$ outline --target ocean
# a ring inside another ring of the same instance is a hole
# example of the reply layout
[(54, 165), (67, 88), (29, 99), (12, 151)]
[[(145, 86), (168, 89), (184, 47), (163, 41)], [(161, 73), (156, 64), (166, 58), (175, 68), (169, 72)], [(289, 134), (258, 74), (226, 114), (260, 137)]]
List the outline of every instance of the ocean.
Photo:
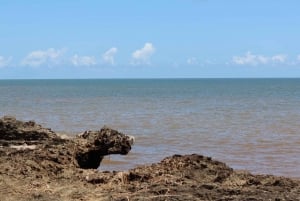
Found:
[(12, 115), (21, 120), (32, 120), (57, 132), (73, 135), (80, 133), (86, 130), (99, 130), (102, 126), (107, 125), (124, 133), (135, 136), (136, 142), (129, 154), (125, 156), (117, 155), (106, 156), (99, 170), (126, 170), (141, 165), (154, 163), (174, 154), (190, 154), (195, 153), (205, 155), (221, 161), (236, 169), (245, 170), (259, 174), (272, 174), (300, 178), (300, 79), (95, 79), (77, 80), (0, 80), (0, 116)]

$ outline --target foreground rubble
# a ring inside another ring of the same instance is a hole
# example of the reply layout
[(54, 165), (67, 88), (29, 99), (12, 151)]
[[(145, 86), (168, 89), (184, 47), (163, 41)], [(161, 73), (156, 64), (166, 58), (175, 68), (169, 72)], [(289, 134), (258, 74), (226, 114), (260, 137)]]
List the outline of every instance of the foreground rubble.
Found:
[(176, 155), (166, 158), (158, 163), (146, 166), (142, 166), (123, 172), (100, 172), (96, 169), (105, 155), (112, 154), (127, 154), (130, 150), (133, 143), (133, 138), (106, 127), (98, 131), (88, 131), (74, 138), (62, 137), (49, 129), (44, 128), (33, 122), (26, 122), (18, 121), (12, 117), (5, 117), (0, 120), (0, 188), (1, 200), (83, 200), (196, 200), (300, 200), (300, 181), (287, 178), (268, 175), (253, 175), (247, 172), (235, 171), (223, 163), (201, 155)]

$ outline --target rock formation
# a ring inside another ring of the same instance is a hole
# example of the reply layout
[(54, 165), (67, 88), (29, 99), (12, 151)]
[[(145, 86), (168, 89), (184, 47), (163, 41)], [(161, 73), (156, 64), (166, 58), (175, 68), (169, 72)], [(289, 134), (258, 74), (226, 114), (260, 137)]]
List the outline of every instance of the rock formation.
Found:
[(12, 117), (4, 116), (0, 121), (0, 151), (2, 157), (12, 157), (10, 158), (20, 157), (20, 160), (25, 159), (34, 161), (41, 166), (47, 161), (53, 163), (52, 165), (62, 168), (65, 166), (71, 167), (72, 166), (85, 169), (94, 169), (98, 168), (104, 156), (111, 154), (127, 154), (131, 149), (134, 139), (132, 136), (125, 135), (107, 127), (103, 127), (100, 131), (87, 131), (73, 138), (63, 138), (50, 129), (44, 128), (32, 121), (26, 122), (19, 121)]

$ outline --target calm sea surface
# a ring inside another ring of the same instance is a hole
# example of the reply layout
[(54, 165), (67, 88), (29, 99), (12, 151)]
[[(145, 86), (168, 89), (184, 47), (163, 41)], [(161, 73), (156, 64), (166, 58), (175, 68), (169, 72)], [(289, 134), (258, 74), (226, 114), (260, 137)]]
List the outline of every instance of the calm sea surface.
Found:
[(134, 135), (136, 139), (136, 143), (128, 156), (114, 155), (106, 158), (100, 169), (105, 170), (125, 170), (141, 164), (151, 164), (173, 154), (187, 154), (196, 153), (211, 156), (215, 159), (220, 160), (237, 169), (246, 169), (254, 173), (262, 173), (288, 176), (300, 178), (300, 79), (144, 79), (113, 80), (0, 80), (0, 116), (7, 115), (13, 115), (22, 120), (33, 120), (57, 132), (76, 134), (89, 129), (100, 129), (103, 125), (107, 125), (127, 134)]

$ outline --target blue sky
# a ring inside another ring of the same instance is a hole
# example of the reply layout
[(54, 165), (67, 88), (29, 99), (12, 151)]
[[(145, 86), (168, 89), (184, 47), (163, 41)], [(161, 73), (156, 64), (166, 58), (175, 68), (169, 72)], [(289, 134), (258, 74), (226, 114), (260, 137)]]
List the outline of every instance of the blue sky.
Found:
[(300, 77), (300, 17), (299, 12), (300, 4), (299, 0), (174, 0), (157, 1), (119, 0), (102, 1), (98, 0), (55, 0), (51, 1), (29, 0), (25, 1), (9, 0), (0, 0), (0, 79), (37, 78), (148, 78), (197, 77), (201, 78), (220, 77)]

